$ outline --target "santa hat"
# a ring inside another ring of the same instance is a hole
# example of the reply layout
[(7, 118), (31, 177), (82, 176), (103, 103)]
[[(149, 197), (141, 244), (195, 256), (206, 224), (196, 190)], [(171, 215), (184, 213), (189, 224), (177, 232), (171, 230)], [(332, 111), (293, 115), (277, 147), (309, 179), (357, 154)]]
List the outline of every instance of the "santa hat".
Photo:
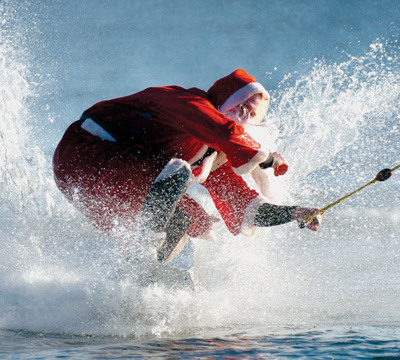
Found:
[(263, 93), (269, 100), (269, 95), (265, 88), (260, 83), (256, 82), (255, 78), (247, 73), (244, 69), (238, 69), (227, 76), (216, 81), (208, 91), (208, 96), (212, 104), (222, 113), (242, 103), (252, 96), (258, 93)]

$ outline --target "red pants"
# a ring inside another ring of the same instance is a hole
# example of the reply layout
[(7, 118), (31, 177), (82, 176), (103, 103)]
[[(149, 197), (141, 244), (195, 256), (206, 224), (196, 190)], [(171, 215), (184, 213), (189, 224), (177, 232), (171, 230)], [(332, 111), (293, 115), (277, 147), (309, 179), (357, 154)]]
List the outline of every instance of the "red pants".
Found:
[[(109, 231), (116, 226), (132, 226), (145, 200), (150, 187), (169, 159), (155, 156), (145, 149), (104, 140), (92, 135), (80, 127), (82, 121), (77, 121), (67, 129), (54, 154), (53, 165), (56, 184), (69, 200), (100, 228), (105, 231)], [(239, 234), (244, 214), (250, 201), (259, 195), (255, 191), (250, 190), (242, 178), (234, 174), (230, 165), (226, 164), (210, 174), (204, 185), (207, 188), (228, 228), (234, 234)], [(187, 235), (194, 237), (201, 235), (210, 230), (213, 222), (211, 218), (197, 202), (185, 195), (178, 206), (192, 221)]]

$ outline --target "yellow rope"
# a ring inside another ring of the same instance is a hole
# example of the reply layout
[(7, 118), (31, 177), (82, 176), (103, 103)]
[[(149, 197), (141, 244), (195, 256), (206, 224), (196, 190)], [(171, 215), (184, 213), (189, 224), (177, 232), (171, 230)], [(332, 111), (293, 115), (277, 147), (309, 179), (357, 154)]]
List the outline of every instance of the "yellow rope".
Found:
[(400, 164), (399, 164), (390, 170), (392, 171), (392, 172), (399, 168), (400, 166)]
[[(352, 192), (333, 202), (321, 209), (317, 212), (306, 217), (302, 219), (302, 223), (306, 225), (312, 221), (315, 217), (319, 215), (323, 215), (327, 210), (343, 201), (353, 195), (362, 190), (368, 186), (378, 181), (377, 177), (375, 177), (375, 178), (367, 183), (356, 190)], [(398, 165), (391, 169), (390, 169), (393, 173), (396, 169), (400, 168), (400, 164), (398, 164)]]

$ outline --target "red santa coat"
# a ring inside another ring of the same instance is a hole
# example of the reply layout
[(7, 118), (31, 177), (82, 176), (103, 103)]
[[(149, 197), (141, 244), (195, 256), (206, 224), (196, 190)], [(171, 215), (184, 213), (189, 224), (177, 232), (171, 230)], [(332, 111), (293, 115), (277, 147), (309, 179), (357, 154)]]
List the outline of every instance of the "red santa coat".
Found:
[[(104, 140), (81, 128), (83, 120), (76, 121), (68, 128), (55, 152), (53, 161), (56, 183), (68, 198), (101, 228), (109, 230), (116, 225), (133, 223), (145, 199), (149, 188), (160, 171), (171, 158), (180, 158), (192, 164), (202, 157), (208, 147), (226, 154), (228, 161), (222, 167), (211, 173), (204, 185), (209, 191), (219, 211), (230, 231), (236, 235), (240, 232), (246, 210), (259, 195), (248, 187), (240, 175), (247, 173), (267, 158), (267, 154), (260, 150), (260, 145), (251, 138), (241, 127), (218, 111), (210, 102), (205, 92), (196, 88), (184, 89), (178, 86), (149, 88), (133, 95), (100, 102), (83, 112), (83, 118), (91, 118), (112, 136), (116, 141)], [(193, 220), (188, 235), (198, 236), (210, 229), (211, 220), (201, 207), (186, 195), (178, 206)]]

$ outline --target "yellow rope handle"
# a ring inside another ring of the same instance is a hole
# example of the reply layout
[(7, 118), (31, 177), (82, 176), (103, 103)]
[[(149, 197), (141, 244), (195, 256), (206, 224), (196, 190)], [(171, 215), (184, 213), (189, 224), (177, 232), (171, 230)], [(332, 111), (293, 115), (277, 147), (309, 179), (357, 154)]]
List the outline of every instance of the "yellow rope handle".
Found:
[[(353, 195), (362, 190), (368, 186), (375, 183), (379, 181), (378, 177), (381, 172), (389, 169), (385, 169), (380, 171), (375, 178), (367, 183), (356, 190), (350, 193), (335, 201), (321, 209), (317, 212), (306, 217), (301, 220), (301, 227), (304, 227), (312, 221), (315, 217), (319, 215), (323, 215), (327, 210), (343, 201)], [(390, 174), (399, 168), (400, 168), (400, 164), (398, 164), (398, 165), (391, 169), (390, 170)], [(385, 178), (384, 180), (380, 180), (382, 181), (386, 180)]]

